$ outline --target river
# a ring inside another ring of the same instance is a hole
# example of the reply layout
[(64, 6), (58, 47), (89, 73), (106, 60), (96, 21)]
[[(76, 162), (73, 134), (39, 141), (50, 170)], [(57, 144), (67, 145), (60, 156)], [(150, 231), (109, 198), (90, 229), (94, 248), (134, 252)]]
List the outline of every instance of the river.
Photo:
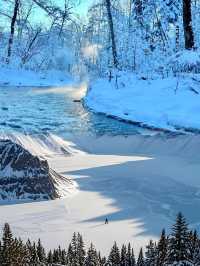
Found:
[(113, 119), (101, 114), (95, 114), (84, 108), (81, 102), (77, 101), (83, 96), (85, 91), (82, 85), (69, 86), (71, 85), (61, 88), (52, 88), (22, 87), (0, 87), (0, 132), (7, 133), (18, 132), (28, 134), (43, 134), (50, 133), (57, 134), (61, 136), (66, 136), (70, 134), (80, 135), (84, 134), (107, 135), (134, 135), (139, 133), (146, 134), (151, 134), (156, 133), (151, 130), (145, 129), (135, 125)]

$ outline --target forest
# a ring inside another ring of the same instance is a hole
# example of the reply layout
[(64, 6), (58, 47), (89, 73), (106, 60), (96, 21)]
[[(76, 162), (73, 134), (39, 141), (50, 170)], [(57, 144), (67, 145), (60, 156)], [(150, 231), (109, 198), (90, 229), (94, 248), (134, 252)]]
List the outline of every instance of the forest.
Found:
[(199, 60), (197, 52), (200, 43), (199, 30), (199, 23), (200, 1), (186, 0), (105, 0), (93, 1), (90, 6), (86, 18), (76, 9), (81, 1), (56, 1), (30, 0), (26, 1), (22, 0), (1, 0), (0, 15), (1, 39), (0, 47), (1, 65), (9, 65), (13, 67), (29, 69), (36, 71), (42, 71), (50, 69), (58, 69), (81, 75), (87, 74), (110, 78), (117, 71), (128, 71), (138, 74), (144, 78), (162, 78), (187, 72), (199, 73)]
[(37, 243), (28, 240), (25, 244), (21, 239), (14, 238), (8, 223), (4, 224), (3, 234), (0, 247), (0, 262), (2, 266), (9, 266), (13, 265), (24, 266), (29, 265), (33, 266), (40, 265), (57, 266), (61, 265), (76, 266), (156, 266), (166, 266), (170, 265), (183, 266), (196, 266), (200, 265), (200, 240), (196, 231), (190, 230), (186, 221), (183, 215), (179, 213), (176, 218), (176, 223), (172, 226), (170, 234), (166, 235), (164, 228), (158, 241), (158, 242), (149, 241), (145, 250), (141, 249), (136, 259), (134, 253), (134, 248), (130, 243), (119, 248), (116, 241), (110, 251), (108, 257), (101, 256), (101, 253), (96, 250), (94, 245), (91, 243), (90, 247), (86, 250), (82, 235), (79, 233), (74, 233), (71, 242), (68, 247), (68, 249), (62, 249), (60, 246), (56, 249), (48, 251), (43, 247), (40, 238)]

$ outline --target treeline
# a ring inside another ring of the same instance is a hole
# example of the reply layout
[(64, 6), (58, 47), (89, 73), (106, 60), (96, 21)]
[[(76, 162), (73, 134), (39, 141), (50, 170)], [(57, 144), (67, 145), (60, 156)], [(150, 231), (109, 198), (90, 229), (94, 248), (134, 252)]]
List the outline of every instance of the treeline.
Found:
[(80, 233), (74, 233), (67, 250), (63, 249), (59, 246), (57, 249), (46, 251), (40, 240), (36, 243), (29, 240), (25, 243), (20, 239), (14, 238), (8, 223), (4, 226), (2, 239), (0, 245), (0, 265), (5, 266), (38, 266), (43, 265), (56, 266), (60, 265), (77, 266), (103, 266), (107, 265), (116, 266), (159, 266), (163, 265), (184, 266), (196, 266), (200, 265), (200, 239), (196, 231), (189, 230), (187, 222), (181, 213), (179, 213), (169, 235), (166, 235), (165, 230), (162, 231), (160, 238), (157, 243), (150, 240), (144, 251), (141, 247), (138, 257), (135, 257), (133, 248), (130, 243), (127, 246), (123, 244), (120, 250), (116, 242), (114, 244), (107, 258), (101, 256), (100, 252), (97, 251), (92, 243), (87, 251), (82, 237)]

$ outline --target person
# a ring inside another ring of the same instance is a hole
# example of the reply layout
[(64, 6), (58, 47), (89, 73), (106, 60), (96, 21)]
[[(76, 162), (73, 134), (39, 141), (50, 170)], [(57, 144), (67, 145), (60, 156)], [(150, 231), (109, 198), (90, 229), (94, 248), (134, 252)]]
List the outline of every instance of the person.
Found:
[(105, 220), (105, 224), (108, 224), (108, 219), (106, 218)]

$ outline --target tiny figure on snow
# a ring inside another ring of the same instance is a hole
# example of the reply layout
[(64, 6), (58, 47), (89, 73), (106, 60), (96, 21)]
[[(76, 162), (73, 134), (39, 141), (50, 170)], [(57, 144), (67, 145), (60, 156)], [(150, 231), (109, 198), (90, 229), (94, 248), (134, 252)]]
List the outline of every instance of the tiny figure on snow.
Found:
[(105, 220), (105, 224), (108, 224), (108, 219), (106, 218)]

